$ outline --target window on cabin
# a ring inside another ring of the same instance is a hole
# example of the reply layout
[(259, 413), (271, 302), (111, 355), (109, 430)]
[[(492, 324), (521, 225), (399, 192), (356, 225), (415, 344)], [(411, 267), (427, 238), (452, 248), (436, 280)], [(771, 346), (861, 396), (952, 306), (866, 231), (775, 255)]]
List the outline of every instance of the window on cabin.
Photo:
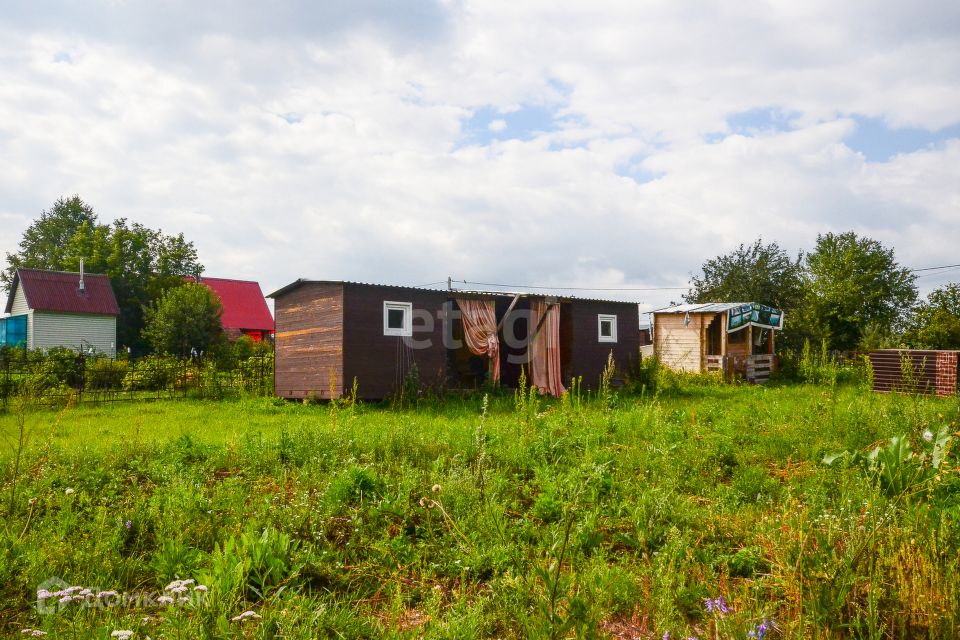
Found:
[(412, 303), (406, 302), (400, 302), (384, 301), (384, 336), (412, 336)]
[(612, 315), (598, 314), (598, 342), (617, 343), (617, 315)]

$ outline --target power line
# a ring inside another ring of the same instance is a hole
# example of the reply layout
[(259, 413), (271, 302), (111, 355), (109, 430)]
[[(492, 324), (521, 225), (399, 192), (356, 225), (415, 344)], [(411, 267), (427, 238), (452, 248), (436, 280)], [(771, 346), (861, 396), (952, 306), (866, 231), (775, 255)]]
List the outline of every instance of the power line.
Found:
[(916, 273), (916, 272), (929, 271), (944, 269), (955, 268), (960, 267), (960, 264), (954, 264), (952, 265), (945, 265), (932, 267), (913, 269), (912, 268), (911, 272)]
[(632, 288), (624, 287), (620, 288), (616, 287), (600, 287), (596, 288), (584, 287), (570, 287), (514, 284), (492, 283), (479, 282), (462, 280), (454, 280), (451, 282), (482, 286), (500, 287), (510, 289), (539, 289), (573, 291), (648, 291), (671, 290), (688, 290), (690, 287), (654, 287)]
[(949, 274), (960, 270), (960, 264), (957, 268), (949, 269), (943, 271), (939, 271), (935, 273), (929, 273), (915, 277), (918, 279), (922, 278), (935, 277)]

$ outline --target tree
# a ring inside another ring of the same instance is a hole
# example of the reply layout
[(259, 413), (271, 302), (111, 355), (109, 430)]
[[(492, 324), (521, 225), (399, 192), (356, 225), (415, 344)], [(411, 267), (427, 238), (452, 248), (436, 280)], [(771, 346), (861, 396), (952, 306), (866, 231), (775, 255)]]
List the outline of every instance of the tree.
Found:
[(190, 354), (193, 349), (199, 352), (207, 351), (221, 340), (223, 335), (220, 320), (223, 310), (219, 298), (207, 287), (201, 284), (187, 283), (168, 290), (159, 301), (145, 308), (146, 324), (142, 334), (155, 351), (184, 357)]
[(687, 302), (757, 302), (789, 311), (800, 303), (803, 279), (800, 255), (794, 260), (775, 242), (765, 245), (758, 238), (751, 246), (742, 244), (732, 252), (706, 261), (702, 267), (702, 275), (692, 276), (692, 287), (684, 297)]
[(75, 195), (68, 199), (61, 198), (56, 201), (49, 211), (44, 210), (38, 219), (34, 220), (25, 231), (19, 245), (19, 250), (16, 254), (6, 253), (8, 267), (0, 276), (4, 287), (8, 289), (12, 283), (14, 274), (18, 268), (31, 268), (53, 270), (61, 270), (68, 255), (68, 244), (77, 232), (86, 225), (90, 228), (96, 225), (97, 218), (92, 208)]
[(903, 337), (908, 345), (915, 348), (942, 349), (960, 349), (960, 283), (950, 283), (929, 293), (926, 302), (920, 303), (914, 311)]
[(94, 210), (77, 196), (66, 199), (61, 198), (28, 227), (15, 254), (7, 254), (7, 269), (0, 275), (0, 279), (9, 288), (17, 267), (77, 271), (82, 257), (88, 272), (109, 275), (120, 309), (117, 331), (119, 344), (141, 351), (147, 346), (140, 334), (144, 325), (143, 308), (158, 299), (166, 289), (182, 284), (184, 275), (195, 275), (203, 271), (194, 246), (180, 234), (172, 236), (120, 218), (110, 224), (100, 224)]
[(914, 275), (896, 262), (893, 250), (870, 238), (860, 237), (851, 231), (847, 233), (818, 235), (816, 248), (805, 257), (806, 276), (804, 310), (800, 319), (812, 337), (825, 338), (831, 348), (843, 350), (855, 349), (860, 343), (865, 333), (890, 332), (897, 328), (909, 312), (917, 298)]

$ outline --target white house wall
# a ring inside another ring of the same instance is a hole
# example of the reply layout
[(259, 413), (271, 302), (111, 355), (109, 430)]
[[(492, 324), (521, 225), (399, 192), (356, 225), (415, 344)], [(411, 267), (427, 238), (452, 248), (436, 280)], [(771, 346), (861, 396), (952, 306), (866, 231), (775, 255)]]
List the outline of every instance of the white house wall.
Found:
[(92, 347), (98, 352), (114, 358), (116, 354), (116, 317), (87, 314), (67, 314), (33, 311), (28, 332), (28, 343), (31, 348), (40, 348), (65, 347), (76, 350)]

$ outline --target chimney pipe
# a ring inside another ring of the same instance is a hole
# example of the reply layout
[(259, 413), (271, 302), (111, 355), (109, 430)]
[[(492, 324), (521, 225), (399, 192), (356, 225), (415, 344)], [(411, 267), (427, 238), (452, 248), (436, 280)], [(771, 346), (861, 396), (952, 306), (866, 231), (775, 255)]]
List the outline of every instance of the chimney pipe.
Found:
[(81, 294), (85, 293), (84, 270), (84, 259), (80, 257), (80, 272), (79, 287), (79, 291)]

